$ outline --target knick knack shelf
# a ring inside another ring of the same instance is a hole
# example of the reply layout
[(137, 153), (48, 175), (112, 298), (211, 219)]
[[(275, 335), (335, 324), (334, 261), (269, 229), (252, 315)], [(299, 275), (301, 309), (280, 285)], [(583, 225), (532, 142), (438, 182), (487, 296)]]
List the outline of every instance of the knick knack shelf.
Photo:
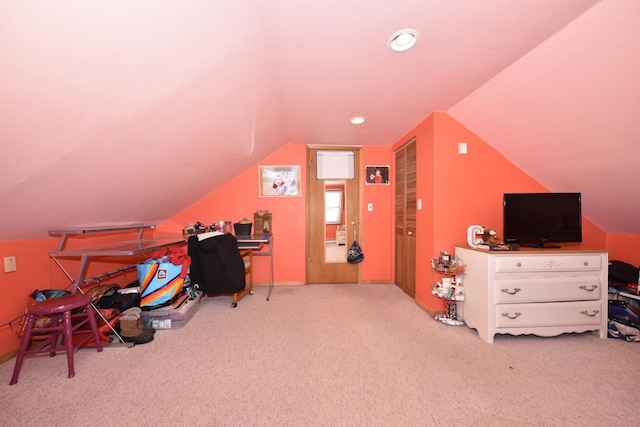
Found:
[(462, 260), (456, 256), (452, 257), (448, 252), (442, 251), (440, 255), (431, 259), (431, 265), (434, 272), (443, 275), (441, 281), (432, 285), (432, 294), (445, 300), (447, 304), (446, 312), (440, 315), (436, 315), (436, 319), (446, 324), (453, 325), (463, 325), (462, 306), (461, 302), (464, 301), (464, 288), (462, 284), (462, 276), (465, 272), (466, 266)]

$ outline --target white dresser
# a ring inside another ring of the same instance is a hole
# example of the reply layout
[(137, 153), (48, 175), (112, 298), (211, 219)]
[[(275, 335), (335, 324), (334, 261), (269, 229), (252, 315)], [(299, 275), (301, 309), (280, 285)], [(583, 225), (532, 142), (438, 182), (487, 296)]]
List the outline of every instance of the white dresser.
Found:
[(467, 266), (463, 282), (465, 293), (464, 320), (468, 326), (477, 330), (480, 338), (489, 343), (493, 343), (495, 334), (533, 334), (541, 336), (552, 336), (570, 332), (598, 331), (600, 338), (607, 338), (608, 298), (608, 255), (605, 251), (566, 249), (522, 249), (518, 251), (486, 251), (457, 246), (455, 252)]

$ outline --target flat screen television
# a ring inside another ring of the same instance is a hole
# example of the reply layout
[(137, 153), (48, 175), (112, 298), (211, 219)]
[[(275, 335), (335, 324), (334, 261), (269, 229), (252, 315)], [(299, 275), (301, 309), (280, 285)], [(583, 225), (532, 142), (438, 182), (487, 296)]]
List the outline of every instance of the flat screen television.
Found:
[(505, 193), (503, 199), (504, 241), (508, 244), (518, 244), (525, 247), (546, 248), (559, 248), (559, 245), (552, 245), (548, 243), (559, 243), (582, 242), (582, 234), (581, 193), (552, 193)]

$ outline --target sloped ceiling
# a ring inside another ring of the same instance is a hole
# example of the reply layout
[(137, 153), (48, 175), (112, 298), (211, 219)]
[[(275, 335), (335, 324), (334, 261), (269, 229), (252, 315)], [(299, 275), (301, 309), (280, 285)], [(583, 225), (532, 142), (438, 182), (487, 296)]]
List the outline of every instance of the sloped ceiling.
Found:
[[(636, 192), (638, 159), (639, 71), (640, 3), (634, 0), (404, 0), (325, 0), (317, 2), (281, 0), (102, 1), (64, 0), (56, 2), (25, 0), (0, 3), (0, 197), (3, 205), (0, 242), (46, 236), (49, 229), (74, 226), (125, 223), (133, 221), (162, 222), (286, 144), (390, 145), (434, 111), (446, 111), (553, 191), (583, 191), (585, 214), (607, 232), (640, 234), (640, 195)], [(390, 35), (401, 28), (413, 28), (421, 34), (417, 46), (406, 53), (392, 53), (385, 45)], [(347, 119), (363, 115), (367, 123), (355, 128)]]

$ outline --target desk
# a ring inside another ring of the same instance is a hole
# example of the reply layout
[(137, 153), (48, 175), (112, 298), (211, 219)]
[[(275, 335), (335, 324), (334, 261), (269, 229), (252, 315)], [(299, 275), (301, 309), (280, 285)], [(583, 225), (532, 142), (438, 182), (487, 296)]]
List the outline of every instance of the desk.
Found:
[[(274, 270), (273, 266), (274, 240), (274, 236), (272, 235), (256, 236), (236, 236), (239, 249), (249, 249), (253, 251), (253, 256), (270, 256), (270, 288), (267, 297), (268, 302), (274, 286)], [(264, 246), (268, 246), (268, 251), (262, 251)]]

